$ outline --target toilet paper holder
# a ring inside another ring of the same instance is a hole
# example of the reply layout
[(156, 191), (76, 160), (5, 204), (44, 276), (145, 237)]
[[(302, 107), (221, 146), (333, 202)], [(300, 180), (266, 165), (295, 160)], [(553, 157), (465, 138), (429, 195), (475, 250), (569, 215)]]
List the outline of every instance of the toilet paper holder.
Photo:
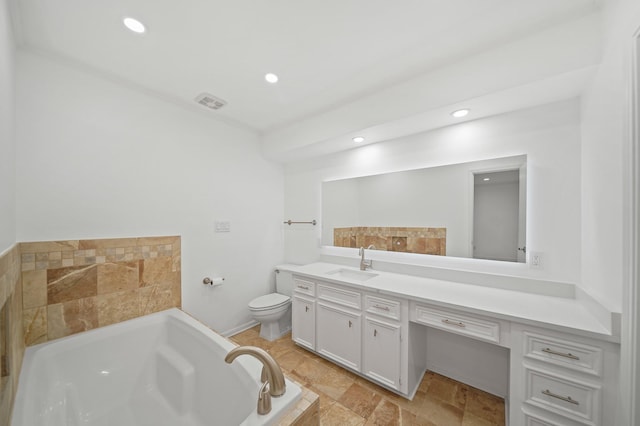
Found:
[(223, 277), (214, 277), (213, 279), (209, 277), (205, 277), (202, 281), (204, 285), (217, 286), (222, 285), (225, 278)]

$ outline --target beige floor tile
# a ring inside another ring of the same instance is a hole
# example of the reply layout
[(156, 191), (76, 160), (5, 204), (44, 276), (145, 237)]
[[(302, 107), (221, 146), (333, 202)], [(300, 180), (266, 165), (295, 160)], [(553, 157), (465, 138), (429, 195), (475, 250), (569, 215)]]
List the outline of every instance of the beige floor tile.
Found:
[(360, 426), (365, 424), (365, 419), (347, 408), (336, 402), (327, 411), (320, 419), (320, 424), (324, 426)]
[(401, 426), (401, 419), (400, 415), (401, 411), (400, 407), (387, 399), (382, 398), (373, 412), (368, 418), (366, 424), (368, 426)]
[(381, 396), (372, 390), (365, 388), (354, 382), (338, 400), (342, 405), (348, 408), (364, 418), (368, 418), (376, 408), (381, 400)]
[(505, 424), (505, 411), (504, 400), (498, 397), (471, 387), (470, 386), (467, 398), (467, 403), (465, 407), (466, 412), (468, 412), (480, 418), (488, 421), (492, 423), (501, 425)]

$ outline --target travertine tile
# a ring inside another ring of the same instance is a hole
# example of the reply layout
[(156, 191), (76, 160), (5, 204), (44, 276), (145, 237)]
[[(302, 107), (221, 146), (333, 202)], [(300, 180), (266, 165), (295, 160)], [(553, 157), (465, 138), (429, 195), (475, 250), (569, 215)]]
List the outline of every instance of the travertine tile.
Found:
[(47, 270), (35, 270), (33, 271), (28, 271), (22, 272), (23, 294), (23, 305), (24, 309), (27, 309), (46, 306), (47, 302)]
[(97, 265), (97, 294), (101, 295), (105, 294), (130, 290), (134, 290), (139, 288), (139, 275), (138, 262), (124, 262), (114, 263), (110, 262)]
[(139, 263), (140, 283), (141, 286), (167, 286), (179, 282), (179, 274), (173, 271), (172, 259), (169, 257), (163, 257), (161, 258), (147, 258)]
[(67, 241), (55, 241), (33, 242), (24, 242), (20, 243), (20, 250), (23, 255), (27, 254), (62, 251), (74, 250), (78, 248), (79, 244), (79, 240), (69, 240)]
[(97, 295), (97, 269), (96, 265), (90, 265), (88, 266), (63, 268), (47, 270), (47, 295), (48, 304), (62, 303)]
[(140, 316), (140, 310), (139, 293), (139, 289), (125, 291), (98, 295), (97, 300), (98, 324), (100, 327), (128, 320)]
[(400, 407), (393, 403), (385, 399), (381, 399), (372, 414), (368, 418), (366, 425), (377, 426), (400, 426)]
[(505, 420), (504, 405), (504, 401), (498, 397), (474, 388), (470, 388), (467, 397), (466, 410), (477, 417), (484, 419), (495, 424), (504, 424)]
[(367, 419), (375, 409), (382, 398), (379, 394), (369, 389), (365, 388), (354, 382), (338, 400), (342, 405), (359, 415)]
[(29, 346), (47, 341), (47, 306), (42, 306), (30, 309), (24, 309), (23, 312), (22, 321), (25, 345)]
[(160, 286), (159, 285), (141, 288), (139, 291), (140, 309), (141, 315), (144, 315), (160, 311), (174, 307), (181, 307), (181, 289), (179, 284), (176, 285)]
[(97, 302), (95, 296), (56, 304), (50, 304), (47, 309), (47, 318), (48, 338), (49, 340), (61, 337), (96, 328), (99, 326), (98, 321)]
[(322, 415), (320, 420), (322, 425), (331, 426), (359, 426), (365, 424), (365, 419), (337, 402), (331, 406), (327, 412)]

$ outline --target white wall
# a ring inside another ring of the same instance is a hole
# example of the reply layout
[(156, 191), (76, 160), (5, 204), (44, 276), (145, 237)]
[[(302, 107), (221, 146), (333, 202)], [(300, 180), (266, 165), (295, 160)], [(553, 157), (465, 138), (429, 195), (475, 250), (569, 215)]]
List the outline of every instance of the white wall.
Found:
[[(222, 333), (250, 321), (247, 304), (251, 298), (268, 293), (274, 286), (273, 266), (282, 260), (283, 166), (264, 160), (260, 153), (257, 135), (245, 129), (235, 128), (207, 116), (209, 112), (199, 114), (62, 63), (54, 62), (34, 54), (21, 52), (17, 57), (17, 240), (22, 241), (162, 235), (182, 235), (182, 264), (183, 308)], [(225, 285), (218, 288), (206, 287), (201, 283), (204, 276), (225, 276)], [(214, 220), (231, 221), (231, 233), (214, 233)]]
[[(287, 164), (285, 171), (285, 216), (300, 220), (321, 219), (321, 185), (323, 181), (394, 171), (526, 154), (529, 179), (527, 197), (527, 249), (544, 253), (543, 269), (535, 270), (521, 264), (462, 259), (458, 267), (469, 270), (485, 270), (519, 276), (578, 283), (580, 276), (580, 142), (579, 103), (576, 99), (510, 113), (359, 148), (313, 160)], [(298, 227), (285, 230), (285, 259), (294, 263), (310, 262), (318, 259), (322, 223), (317, 227)], [(430, 265), (441, 266), (447, 260), (429, 256)]]
[(582, 210), (583, 214), (582, 233), (583, 237), (582, 256), (583, 288), (615, 311), (623, 310), (621, 361), (621, 394), (618, 424), (627, 425), (639, 421), (630, 418), (633, 406), (638, 417), (637, 399), (640, 395), (640, 367), (638, 353), (638, 325), (629, 309), (634, 304), (628, 302), (638, 291), (638, 283), (629, 281), (629, 274), (624, 273), (632, 260), (627, 258), (631, 230), (626, 221), (630, 220), (631, 207), (629, 194), (631, 179), (629, 159), (631, 158), (629, 123), (631, 54), (633, 33), (640, 28), (640, 3), (636, 0), (612, 0), (605, 2), (604, 17), (604, 57), (590, 88), (583, 96), (582, 109), (582, 130), (583, 138), (582, 163), (583, 167), (582, 180), (583, 191)]
[(15, 50), (9, 14), (7, 0), (0, 0), (0, 254), (16, 242), (15, 219), (15, 151), (14, 118), (14, 84)]
[(602, 63), (588, 91), (584, 94), (581, 113), (583, 117), (582, 124), (583, 145), (582, 154), (582, 185), (583, 189), (582, 204), (583, 219), (582, 230), (583, 241), (582, 250), (583, 261), (582, 268), (584, 289), (614, 310), (621, 311), (623, 297), (623, 246), (624, 238), (622, 225), (623, 211), (623, 196), (626, 184), (624, 160), (629, 156), (625, 152), (627, 136), (626, 132), (629, 71), (630, 67), (631, 40), (633, 33), (640, 25), (640, 2), (633, 0), (616, 0), (605, 3), (604, 27), (605, 47)]

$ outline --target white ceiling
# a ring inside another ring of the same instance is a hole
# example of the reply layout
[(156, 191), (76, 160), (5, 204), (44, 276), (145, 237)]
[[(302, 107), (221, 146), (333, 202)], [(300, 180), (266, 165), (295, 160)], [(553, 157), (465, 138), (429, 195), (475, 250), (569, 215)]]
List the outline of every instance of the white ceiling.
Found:
[[(369, 98), (390, 88), (398, 87), (470, 58), (598, 12), (601, 0), (327, 0), (319, 1), (297, 0), (181, 0), (15, 0), (12, 4), (16, 37), (21, 47), (61, 57), (84, 67), (156, 93), (164, 98), (200, 109), (193, 99), (202, 92), (208, 92), (229, 102), (223, 109), (206, 113), (259, 131), (266, 139), (285, 138), (288, 131), (298, 134), (295, 149), (385, 123), (383, 117), (353, 123), (330, 134), (307, 135), (294, 130), (304, 123), (311, 127), (324, 125), (316, 119)], [(391, 119), (396, 120), (462, 101), (459, 97), (404, 111)], [(136, 17), (148, 27), (147, 33), (138, 36), (124, 28), (121, 19), (126, 16)], [(280, 82), (272, 86), (263, 81), (266, 72), (278, 73)], [(572, 69), (585, 68), (592, 60), (574, 65)], [(532, 76), (525, 84), (541, 80), (542, 76)], [(515, 84), (497, 89), (514, 89)]]

